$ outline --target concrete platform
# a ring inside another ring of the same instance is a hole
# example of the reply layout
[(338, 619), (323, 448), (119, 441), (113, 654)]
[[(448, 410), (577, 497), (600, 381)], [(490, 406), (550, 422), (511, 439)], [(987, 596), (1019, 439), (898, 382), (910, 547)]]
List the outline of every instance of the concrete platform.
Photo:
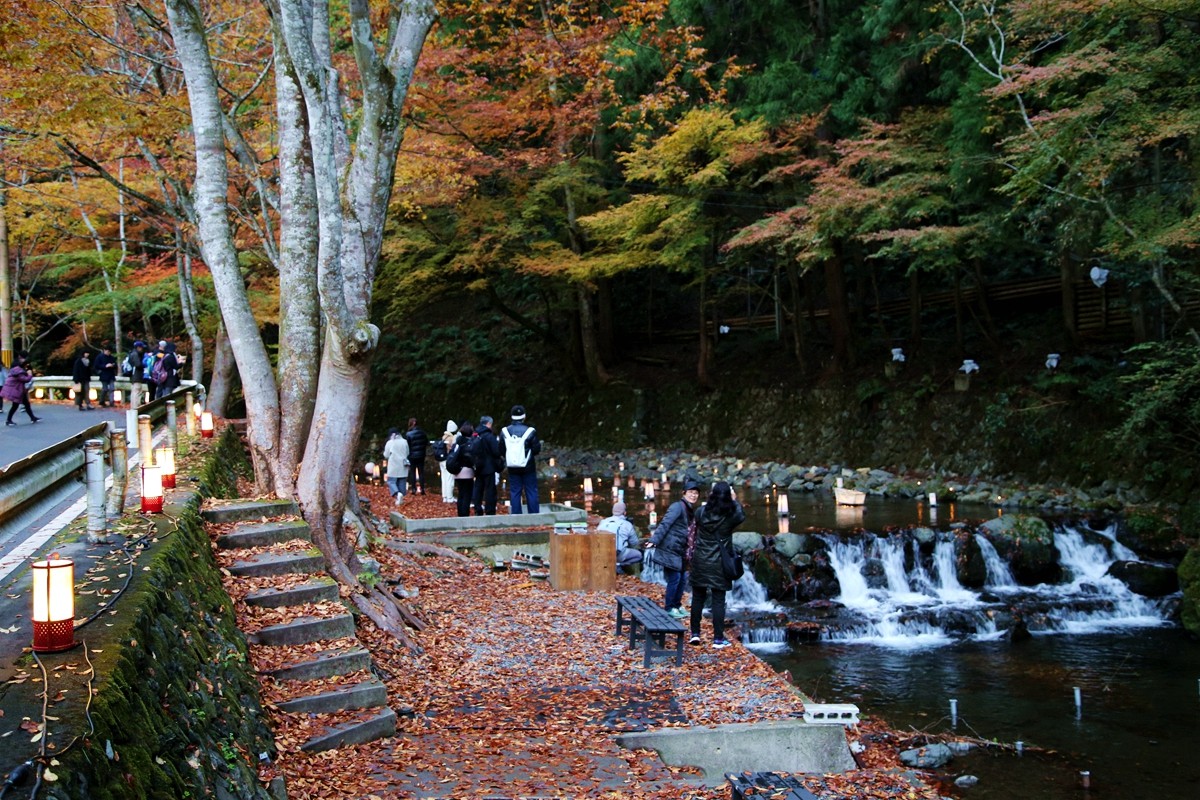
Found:
[(674, 766), (694, 766), (704, 770), (705, 785), (716, 787), (725, 783), (725, 774), (745, 772), (837, 773), (855, 769), (856, 765), (848, 746), (844, 728), (839, 725), (812, 725), (801, 720), (784, 720), (775, 722), (719, 725), (710, 727), (666, 728), (655, 731), (628, 733), (617, 738), (621, 746), (632, 749), (647, 748), (658, 752), (664, 763)]
[(452, 532), (549, 526), (559, 523), (587, 522), (587, 515), (584, 509), (556, 503), (545, 503), (540, 505), (541, 511), (535, 514), (502, 514), (462, 517), (452, 516), (421, 519), (410, 519), (393, 510), (389, 515), (389, 521), (395, 526), (409, 534), (418, 534), (440, 532)]

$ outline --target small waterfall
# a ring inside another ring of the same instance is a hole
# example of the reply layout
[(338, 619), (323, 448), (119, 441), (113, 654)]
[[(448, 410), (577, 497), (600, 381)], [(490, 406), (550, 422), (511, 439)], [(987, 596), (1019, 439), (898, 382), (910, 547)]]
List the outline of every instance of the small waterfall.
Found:
[(914, 538), (910, 543), (914, 568), (910, 580), (914, 588), (925, 595), (935, 595), (936, 587), (924, 566), (921, 558), (920, 543)]
[(904, 550), (903, 543), (897, 538), (889, 537), (876, 539), (876, 552), (884, 568), (889, 590), (893, 593), (906, 595), (912, 593), (904, 565)]
[(776, 626), (766, 626), (764, 627), (750, 627), (741, 631), (741, 639), (744, 645), (758, 652), (780, 652), (788, 648), (786, 628)]
[(870, 596), (868, 586), (862, 572), (865, 561), (863, 550), (858, 542), (842, 542), (833, 537), (823, 537), (829, 546), (830, 564), (834, 571), (842, 594), (836, 599), (847, 607), (863, 609), (877, 608), (878, 603)]
[(957, 569), (955, 561), (955, 544), (953, 540), (940, 540), (935, 544), (934, 559), (934, 564), (938, 579), (937, 594), (942, 600), (949, 602), (974, 602), (976, 598), (974, 594), (962, 586), (957, 577)]
[(727, 594), (727, 611), (743, 611), (778, 613), (782, 609), (767, 597), (767, 590), (756, 578), (750, 569), (746, 569), (742, 577), (733, 582), (731, 591)]
[(976, 533), (975, 538), (985, 562), (986, 574), (985, 586), (998, 589), (1016, 587), (1017, 583), (1006, 563), (1000, 557), (992, 544), (984, 535)]

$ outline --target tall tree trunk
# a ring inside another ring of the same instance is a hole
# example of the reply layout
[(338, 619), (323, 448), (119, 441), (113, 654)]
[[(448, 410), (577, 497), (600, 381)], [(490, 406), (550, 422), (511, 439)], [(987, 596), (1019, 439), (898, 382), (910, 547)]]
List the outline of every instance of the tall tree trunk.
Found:
[(191, 343), (190, 370), (192, 380), (199, 382), (203, 380), (204, 344), (198, 326), (198, 305), (193, 278), (191, 253), (185, 245), (181, 228), (177, 223), (175, 227), (176, 247), (176, 263), (183, 321)]
[(316, 398), (321, 353), (320, 342), (321, 331), (317, 281), (318, 222), (315, 201), (315, 180), (309, 154), (311, 147), (304, 124), (304, 100), (292, 66), (282, 54), (283, 45), (277, 32), (275, 38), (276, 105), (279, 124), (280, 204), (280, 260), (289, 266), (280, 270), (280, 344), (278, 362), (281, 408), (286, 410), (281, 421), (279, 461), (281, 467), (276, 476), (276, 493), (283, 498), (293, 496), (295, 472), (305, 449)]
[(829, 306), (829, 324), (834, 370), (840, 372), (853, 366), (853, 353), (851, 339), (850, 315), (845, 287), (845, 269), (842, 255), (838, 253), (824, 262), (825, 285)]
[(913, 354), (919, 351), (922, 335), (921, 315), (922, 309), (922, 297), (920, 288), (919, 273), (915, 269), (909, 275), (909, 345)]
[[(214, 344), (213, 369), (207, 399), (207, 407), (215, 416), (226, 416), (237, 376), (236, 365), (229, 339), (223, 322), (219, 322)], [(193, 371), (198, 366), (194, 362)]]
[(805, 351), (805, 341), (803, 328), (805, 316), (802, 304), (804, 297), (802, 281), (798, 265), (793, 261), (789, 261), (786, 267), (787, 282), (790, 288), (792, 315), (792, 349), (799, 369), (802, 373), (809, 371)]
[(712, 351), (712, 333), (709, 328), (707, 309), (708, 304), (706, 270), (702, 270), (700, 278), (699, 329), (697, 368), (697, 381), (699, 386), (704, 389), (712, 389), (713, 385), (711, 373)]
[(224, 136), (224, 114), (219, 102), (217, 81), (207, 47), (204, 23), (198, 6), (191, 0), (165, 0), (175, 50), (187, 84), (196, 154), (196, 177), (194, 191), (202, 251), (211, 273), (233, 353), (241, 378), (248, 416), (248, 437), (257, 491), (265, 494), (274, 490), (280, 413), (275, 376), (247, 297), (227, 213), (228, 176)]
[(1077, 311), (1078, 302), (1075, 281), (1075, 261), (1065, 248), (1059, 255), (1062, 317), (1067, 334), (1074, 345), (1080, 342), (1080, 336)]

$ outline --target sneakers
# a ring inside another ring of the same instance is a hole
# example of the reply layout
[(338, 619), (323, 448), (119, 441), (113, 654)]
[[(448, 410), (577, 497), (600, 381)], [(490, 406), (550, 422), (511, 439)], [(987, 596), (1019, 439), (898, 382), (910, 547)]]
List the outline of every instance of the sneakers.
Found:
[(692, 634), (692, 635), (689, 641), (689, 645), (697, 646), (701, 644), (701, 637), (697, 634)]
[(689, 616), (689, 612), (684, 610), (681, 608), (673, 608), (668, 611), (668, 614), (673, 617), (678, 619), (685, 618)]
[(18, 424), (16, 423), (11, 421), (7, 421), (6, 424), (8, 426), (15, 426)]
[(731, 642), (723, 638), (718, 639), (714, 639), (711, 645), (714, 649), (719, 649), (726, 648), (731, 646)]

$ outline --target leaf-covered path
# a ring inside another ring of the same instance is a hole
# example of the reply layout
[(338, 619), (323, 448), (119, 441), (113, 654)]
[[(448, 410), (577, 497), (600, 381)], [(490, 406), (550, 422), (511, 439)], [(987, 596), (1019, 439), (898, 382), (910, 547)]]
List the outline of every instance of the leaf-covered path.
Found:
[[(683, 666), (663, 658), (644, 670), (640, 650), (630, 650), (625, 639), (614, 634), (615, 594), (560, 592), (520, 571), (494, 572), (481, 561), (437, 556), (412, 557), (380, 547), (372, 554), (382, 562), (384, 578), (413, 597), (408, 601), (429, 625), (412, 635), (424, 651), (415, 656), (361, 619), (358, 637), (370, 647), (394, 709), (410, 709), (394, 738), (317, 754), (300, 753), (296, 745), (307, 722), (305, 716), (274, 711), (280, 755), (277, 767), (286, 777), (290, 798), (725, 798), (729, 788), (704, 789), (697, 771), (664, 766), (653, 751), (629, 751), (615, 743), (620, 732), (651, 728), (783, 719), (803, 712), (802, 698), (787, 681), (739, 644), (721, 651), (710, 648), (707, 620), (703, 647), (686, 647)], [(639, 593), (660, 601), (662, 589), (629, 576), (619, 576), (617, 594)], [(268, 697), (277, 702), (277, 687), (266, 686)], [(263, 648), (251, 648), (260, 669)], [(909, 791), (878, 796), (918, 797)]]

